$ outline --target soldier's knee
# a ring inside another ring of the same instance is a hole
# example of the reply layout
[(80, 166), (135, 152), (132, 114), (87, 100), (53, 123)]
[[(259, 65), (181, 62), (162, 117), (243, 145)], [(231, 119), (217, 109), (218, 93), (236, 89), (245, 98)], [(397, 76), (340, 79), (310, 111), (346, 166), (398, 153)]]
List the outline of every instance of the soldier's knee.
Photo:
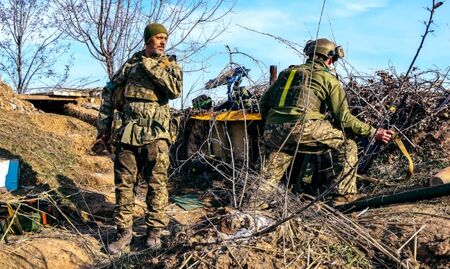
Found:
[(354, 140), (348, 139), (347, 142), (347, 147), (353, 151), (356, 151), (357, 149), (357, 145), (355, 141)]

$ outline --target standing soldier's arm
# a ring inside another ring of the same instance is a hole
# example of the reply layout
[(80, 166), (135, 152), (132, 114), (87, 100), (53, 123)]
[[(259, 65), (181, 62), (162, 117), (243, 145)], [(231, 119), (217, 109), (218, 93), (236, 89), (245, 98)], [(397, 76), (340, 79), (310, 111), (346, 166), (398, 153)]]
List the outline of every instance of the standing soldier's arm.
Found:
[(144, 58), (142, 63), (146, 71), (150, 78), (158, 85), (166, 89), (168, 94), (169, 99), (175, 99), (181, 95), (182, 87), (182, 72), (179, 66), (175, 60), (170, 61), (169, 59), (165, 58), (161, 61), (151, 58)]
[(132, 61), (127, 61), (114, 75), (112, 78), (103, 89), (101, 94), (102, 102), (99, 111), (99, 115), (97, 121), (98, 138), (101, 138), (101, 136), (109, 136), (111, 131), (111, 127), (113, 118), (114, 108), (115, 102), (113, 97), (115, 89), (120, 86), (126, 83), (127, 75), (131, 62)]
[(110, 82), (103, 88), (101, 96), (102, 100), (102, 103), (99, 110), (99, 115), (97, 119), (97, 127), (98, 133), (97, 137), (101, 139), (101, 136), (106, 136), (110, 133), (113, 116), (113, 99), (112, 101), (113, 92), (114, 88), (110, 86), (112, 86)]

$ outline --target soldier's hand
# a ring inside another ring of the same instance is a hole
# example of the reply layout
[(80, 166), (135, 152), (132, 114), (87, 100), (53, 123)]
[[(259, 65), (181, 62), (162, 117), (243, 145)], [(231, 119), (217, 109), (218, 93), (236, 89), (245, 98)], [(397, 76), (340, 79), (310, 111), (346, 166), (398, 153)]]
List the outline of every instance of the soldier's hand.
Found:
[(170, 64), (170, 63), (169, 59), (165, 58), (163, 58), (159, 63), (160, 67), (164, 69), (168, 67)]
[(102, 133), (100, 138), (106, 148), (106, 150), (110, 153), (112, 153), (113, 150), (111, 138), (111, 133), (107, 131), (107, 132)]
[(91, 146), (90, 153), (92, 155), (105, 155), (112, 152), (109, 133), (106, 131), (100, 131), (97, 136), (97, 138), (93, 145)]
[(381, 128), (379, 128), (376, 132), (375, 136), (375, 140), (379, 141), (385, 144), (389, 142), (392, 138), (394, 134), (394, 131)]
[(99, 138), (100, 139), (97, 139), (91, 147), (89, 153), (91, 155), (106, 155), (106, 154), (108, 151), (108, 149), (106, 145), (103, 140)]

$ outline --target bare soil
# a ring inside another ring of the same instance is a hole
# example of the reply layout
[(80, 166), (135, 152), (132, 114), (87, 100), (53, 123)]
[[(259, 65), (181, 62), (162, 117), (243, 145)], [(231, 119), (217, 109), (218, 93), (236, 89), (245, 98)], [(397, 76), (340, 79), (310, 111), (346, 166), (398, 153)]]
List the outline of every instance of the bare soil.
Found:
[[(54, 190), (62, 197), (61, 207), (68, 216), (61, 219), (58, 225), (42, 227), (40, 231), (10, 236), (9, 243), (0, 243), (0, 268), (83, 268), (104, 267), (133, 268), (178, 267), (184, 263), (195, 268), (239, 268), (279, 268), (286, 265), (286, 268), (370, 268), (374, 266), (364, 260), (351, 263), (356, 256), (334, 234), (325, 234), (320, 226), (309, 227), (314, 233), (307, 234), (306, 227), (296, 227), (310, 237), (297, 252), (286, 252), (280, 256), (280, 244), (283, 244), (275, 234), (269, 234), (254, 244), (242, 246), (231, 240), (226, 248), (207, 248), (218, 240), (217, 233), (233, 235), (246, 221), (225, 220), (218, 222), (213, 218), (236, 211), (224, 208), (208, 190), (201, 191), (172, 183), (172, 194), (196, 193), (207, 204), (207, 208), (185, 211), (171, 202), (169, 209), (171, 223), (167, 234), (169, 248), (158, 254), (145, 252), (143, 248), (145, 229), (143, 218), (145, 207), (143, 195), (145, 188), (140, 190), (135, 213), (134, 240), (131, 254), (121, 257), (108, 257), (102, 247), (112, 239), (115, 232), (112, 216), (114, 205), (114, 193), (112, 156), (92, 156), (89, 151), (95, 140), (96, 131), (92, 125), (73, 117), (38, 112), (30, 105), (16, 98), (10, 88), (0, 83), (0, 158), (19, 158), (22, 162), (20, 183), (25, 188), (15, 193), (1, 193), (0, 201), (15, 201), (28, 194)], [(393, 249), (400, 249), (400, 256), (409, 260), (410, 267), (431, 268), (450, 268), (450, 200), (448, 196), (438, 199), (411, 204), (404, 204), (369, 210), (363, 214), (354, 213), (350, 216), (354, 221), (368, 230), (370, 235)], [(329, 250), (328, 254), (322, 253), (309, 262), (309, 252), (300, 252), (316, 242), (325, 244), (319, 248)], [(448, 149), (450, 139), (448, 132), (436, 135)], [(218, 230), (210, 229), (193, 235), (192, 230), (201, 231), (210, 219)], [(278, 264), (283, 259), (293, 261), (288, 264)], [(416, 238), (403, 246), (420, 229)], [(188, 242), (188, 245), (177, 245), (177, 242)]]
[(420, 264), (421, 268), (450, 268), (450, 197), (443, 197), (443, 198), (409, 204), (400, 204), (382, 208), (372, 209), (357, 218), (357, 222), (368, 228), (373, 237), (378, 239), (395, 249), (402, 247), (418, 230), (422, 228), (417, 237), (405, 245), (401, 251), (405, 258), (410, 257), (416, 257)]

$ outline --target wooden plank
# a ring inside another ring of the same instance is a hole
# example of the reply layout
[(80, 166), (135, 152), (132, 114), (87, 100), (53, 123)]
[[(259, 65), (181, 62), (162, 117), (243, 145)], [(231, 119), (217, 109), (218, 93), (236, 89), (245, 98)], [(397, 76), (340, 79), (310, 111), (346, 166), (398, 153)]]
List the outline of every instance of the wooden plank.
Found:
[(55, 97), (44, 95), (32, 95), (24, 94), (20, 94), (19, 93), (18, 98), (26, 101), (55, 101), (68, 102), (72, 102), (76, 101), (79, 97)]

